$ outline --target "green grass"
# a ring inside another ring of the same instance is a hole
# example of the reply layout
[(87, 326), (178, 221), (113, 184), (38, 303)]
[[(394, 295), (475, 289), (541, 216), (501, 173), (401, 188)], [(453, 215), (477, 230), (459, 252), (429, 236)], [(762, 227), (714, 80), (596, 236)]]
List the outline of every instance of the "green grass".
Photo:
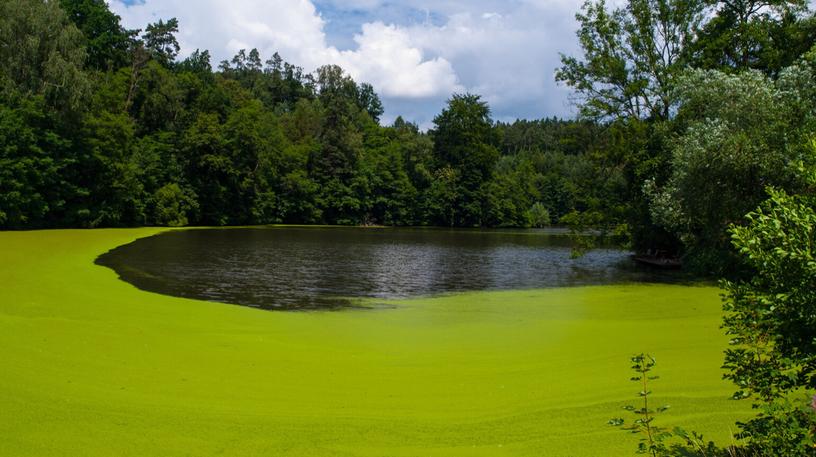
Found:
[(281, 313), (168, 297), (139, 291), (92, 261), (102, 252), (159, 229), (0, 233), (0, 456), (153, 456), (254, 455), (281, 456), (582, 456), (631, 455), (638, 438), (606, 425), (608, 418), (626, 414), (619, 408), (633, 399), (638, 387), (629, 381), (628, 356), (646, 350), (658, 357), (655, 401), (673, 405), (660, 423), (690, 427), (726, 443), (734, 421), (746, 412), (747, 405), (727, 400), (732, 388), (721, 379), (722, 351), (727, 341), (719, 329), (720, 303), (715, 288), (635, 285), (468, 294), (400, 302), (393, 309)]

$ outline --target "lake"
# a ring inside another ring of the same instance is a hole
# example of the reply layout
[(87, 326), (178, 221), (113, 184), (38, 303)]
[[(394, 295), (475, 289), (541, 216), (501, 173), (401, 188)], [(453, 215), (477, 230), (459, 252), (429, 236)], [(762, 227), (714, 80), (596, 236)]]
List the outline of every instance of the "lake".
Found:
[(96, 263), (112, 268), (126, 281), (144, 290), (175, 296), (243, 305), (267, 309), (337, 309), (376, 301), (463, 292), (627, 283), (660, 282), (671, 283), (683, 280), (680, 274), (640, 266), (634, 263), (626, 251), (610, 248), (595, 249), (579, 259), (571, 258), (571, 241), (564, 230), (470, 230), (393, 228), (292, 227), (204, 229), (172, 231), (141, 239), (113, 250), (99, 257)]

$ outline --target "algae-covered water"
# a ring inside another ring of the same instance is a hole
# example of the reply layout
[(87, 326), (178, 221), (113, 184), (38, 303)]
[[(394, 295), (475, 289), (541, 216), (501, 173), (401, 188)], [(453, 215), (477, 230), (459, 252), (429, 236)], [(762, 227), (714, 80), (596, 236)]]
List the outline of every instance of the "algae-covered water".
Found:
[(555, 287), (630, 283), (675, 283), (683, 278), (682, 274), (636, 265), (627, 251), (606, 247), (598, 248), (579, 258), (572, 258), (571, 241), (564, 230), (463, 230), (395, 228), (383, 229), (323, 227), (269, 227), (224, 230), (212, 229), (175, 231), (145, 238), (115, 249), (98, 258), (98, 263), (112, 268), (126, 281), (146, 290), (177, 296), (245, 305), (269, 309), (309, 309), (336, 308), (351, 304), (356, 299), (397, 299), (472, 291), (515, 290)]
[(734, 421), (750, 413), (750, 405), (728, 399), (734, 388), (721, 379), (722, 352), (728, 341), (719, 328), (721, 309), (717, 288), (662, 284), (624, 284), (469, 292), (398, 300), (378, 299), (390, 306), (364, 311), (280, 313), (147, 292), (119, 279), (113, 270), (93, 263), (100, 254), (161, 231), (157, 229), (0, 232), (0, 456), (199, 456), (230, 455), (329, 456), (633, 456), (638, 438), (606, 424), (609, 419), (627, 414), (620, 408), (636, 400), (638, 389), (630, 380), (628, 356), (645, 350), (657, 356), (653, 401), (673, 406), (656, 425), (697, 430), (722, 443), (730, 442)]

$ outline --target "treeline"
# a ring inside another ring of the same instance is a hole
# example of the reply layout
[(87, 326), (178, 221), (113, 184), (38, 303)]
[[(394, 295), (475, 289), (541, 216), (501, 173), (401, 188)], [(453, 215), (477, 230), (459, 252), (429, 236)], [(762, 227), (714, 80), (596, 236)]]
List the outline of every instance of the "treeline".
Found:
[(592, 123), (556, 120), (493, 124), (488, 106), (475, 95), (455, 95), (427, 133), (399, 118), (390, 126), (380, 126), (383, 105), (371, 85), (354, 81), (336, 66), (325, 66), (310, 74), (274, 55), (265, 60), (257, 50), (243, 51), (213, 68), (209, 52), (201, 49), (180, 60), (176, 19), (146, 25), (144, 31), (126, 30), (103, 0), (11, 0), (0, 3), (0, 158), (0, 226), (8, 228), (217, 225), (288, 223), (535, 227), (557, 222), (565, 215), (597, 205), (616, 184), (598, 172), (598, 165), (585, 153), (599, 144), (599, 128)]
[(278, 56), (261, 56), (257, 50), (244, 51), (214, 66), (206, 49), (180, 59), (175, 18), (146, 25), (143, 31), (127, 30), (102, 0), (7, 0), (0, 3), (0, 228), (267, 224), (272, 223), (418, 225), (477, 227), (527, 227), (554, 224), (605, 229), (638, 251), (682, 256), (692, 270), (716, 274), (738, 269), (727, 231), (765, 198), (767, 185), (795, 192), (804, 185), (793, 169), (814, 158), (805, 146), (814, 132), (814, 76), (816, 21), (803, 0), (629, 0), (617, 8), (591, 0), (578, 12), (580, 55), (564, 57), (556, 78), (576, 91), (581, 120), (547, 119), (506, 123), (492, 121), (489, 108), (476, 94), (453, 95), (427, 133), (399, 117), (392, 125), (381, 125), (382, 103), (370, 84), (356, 82), (334, 65), (308, 73)]

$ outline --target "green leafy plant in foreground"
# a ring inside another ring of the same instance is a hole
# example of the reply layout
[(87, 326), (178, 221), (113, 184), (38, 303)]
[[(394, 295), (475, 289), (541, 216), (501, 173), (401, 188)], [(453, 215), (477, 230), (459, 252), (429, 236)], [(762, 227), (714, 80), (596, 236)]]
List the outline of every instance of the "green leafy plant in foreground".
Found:
[(613, 418), (608, 423), (614, 426), (621, 426), (635, 434), (641, 434), (638, 450), (638, 454), (649, 454), (655, 457), (669, 455), (669, 449), (666, 442), (672, 435), (667, 429), (653, 424), (657, 416), (669, 409), (668, 405), (661, 406), (653, 410), (649, 403), (652, 393), (649, 389), (650, 382), (659, 379), (659, 376), (651, 374), (656, 362), (655, 358), (650, 355), (642, 353), (631, 357), (632, 369), (636, 374), (630, 380), (638, 383), (641, 389), (638, 394), (643, 404), (639, 407), (628, 405), (623, 408), (638, 416), (631, 424), (627, 425), (625, 418)]
[[(657, 416), (667, 411), (671, 406), (665, 405), (652, 409), (650, 402), (652, 395), (650, 388), (651, 382), (660, 379), (651, 372), (656, 364), (656, 359), (648, 354), (642, 353), (631, 357), (632, 368), (636, 375), (629, 379), (641, 386), (638, 395), (642, 402), (640, 408), (630, 405), (623, 407), (637, 416), (631, 424), (626, 425), (627, 421), (623, 418), (613, 418), (608, 421), (609, 425), (620, 427), (630, 432), (641, 436), (637, 450), (637, 454), (646, 454), (656, 457), (680, 456), (689, 457), (695, 456), (704, 457), (726, 456), (731, 457), (742, 454), (735, 453), (738, 449), (732, 446), (725, 449), (718, 448), (712, 441), (706, 442), (702, 434), (693, 431), (689, 432), (679, 427), (674, 427), (671, 432), (667, 428), (655, 425), (654, 422)], [(670, 443), (671, 438), (678, 438), (674, 443)]]

